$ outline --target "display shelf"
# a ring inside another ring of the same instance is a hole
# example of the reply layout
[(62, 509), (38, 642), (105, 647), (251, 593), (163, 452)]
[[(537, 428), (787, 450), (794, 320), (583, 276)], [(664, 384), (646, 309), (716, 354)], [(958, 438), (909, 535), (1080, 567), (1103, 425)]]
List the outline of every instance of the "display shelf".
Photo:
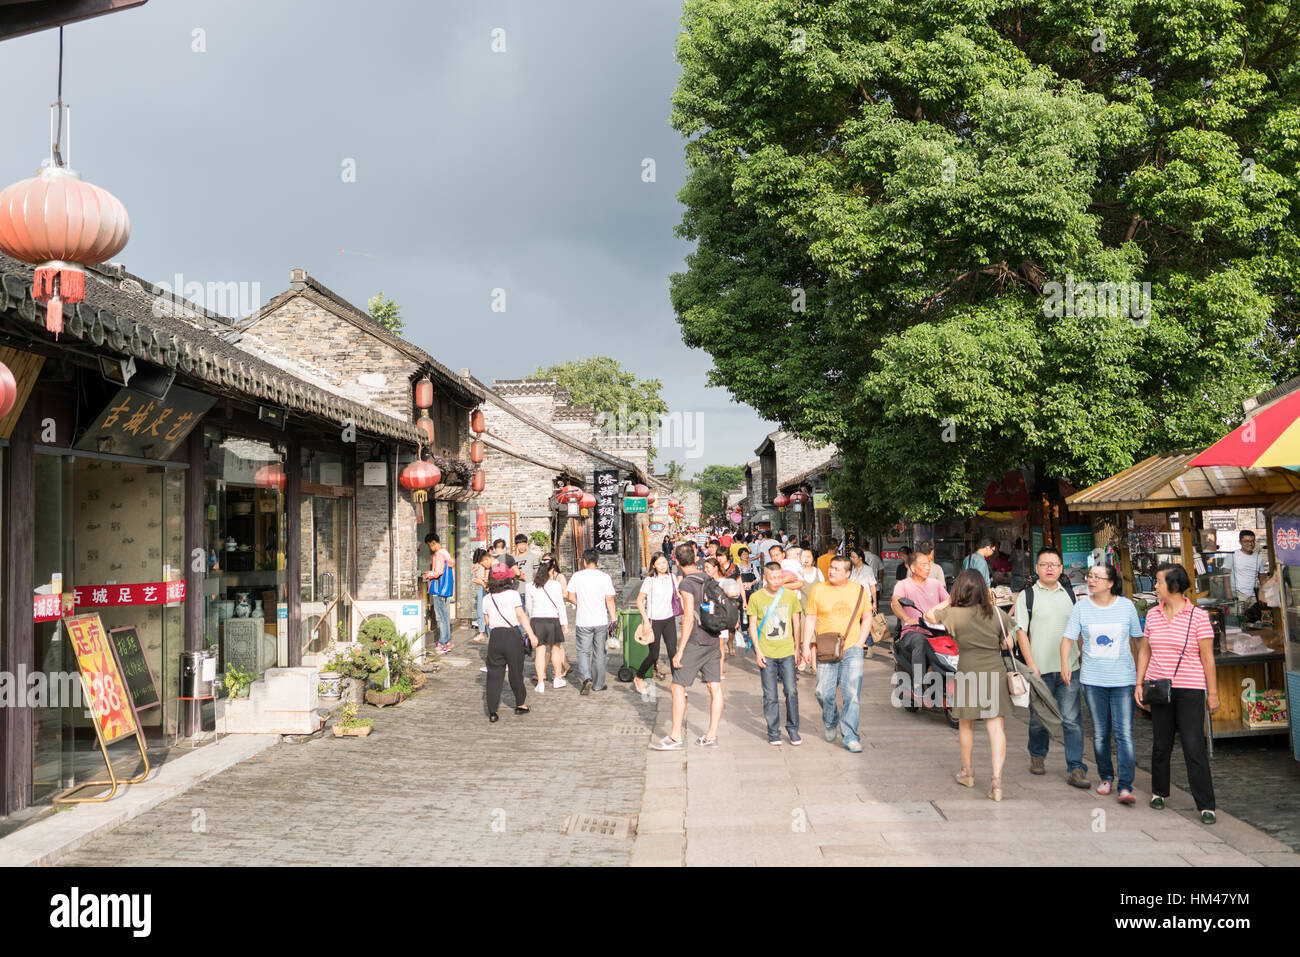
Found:
[(1238, 738), (1289, 733), (1289, 725), (1284, 722), (1272, 727), (1256, 728), (1248, 728), (1241, 724), (1240, 720), (1234, 722), (1230, 719), (1213, 718), (1211, 724), (1214, 739)]

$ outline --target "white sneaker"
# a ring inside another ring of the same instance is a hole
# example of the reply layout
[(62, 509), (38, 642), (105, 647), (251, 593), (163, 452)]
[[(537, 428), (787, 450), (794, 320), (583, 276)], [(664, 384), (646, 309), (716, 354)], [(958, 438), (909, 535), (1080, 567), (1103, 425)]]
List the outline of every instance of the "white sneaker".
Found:
[(561, 688), (566, 687), (568, 683), (563, 677), (558, 677), (553, 680), (553, 688), (557, 689)]
[(489, 672), (487, 666), (484, 666), (480, 668), (480, 672), (483, 673)]
[(545, 681), (543, 680), (536, 683), (535, 691), (539, 694), (543, 693), (545, 689)]

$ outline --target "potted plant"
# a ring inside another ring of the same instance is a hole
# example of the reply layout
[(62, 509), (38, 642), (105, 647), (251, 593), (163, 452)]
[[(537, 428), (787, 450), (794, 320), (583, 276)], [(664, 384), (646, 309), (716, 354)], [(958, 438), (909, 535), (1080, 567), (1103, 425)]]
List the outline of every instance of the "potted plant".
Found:
[(242, 671), (234, 665), (229, 665), (225, 674), (223, 685), (227, 689), (228, 697), (231, 699), (248, 698), (252, 682), (256, 679), (254, 675)]
[(333, 727), (333, 733), (335, 737), (353, 736), (362, 737), (368, 736), (372, 729), (373, 719), (361, 719), (357, 718), (358, 705), (353, 701), (343, 707), (342, 716)]
[(331, 671), (336, 671), (341, 675), (342, 681), (343, 699), (359, 703), (363, 700), (367, 685), (373, 683), (383, 686), (387, 677), (387, 665), (382, 657), (364, 650), (355, 648), (342, 652), (336, 653), (325, 666)]

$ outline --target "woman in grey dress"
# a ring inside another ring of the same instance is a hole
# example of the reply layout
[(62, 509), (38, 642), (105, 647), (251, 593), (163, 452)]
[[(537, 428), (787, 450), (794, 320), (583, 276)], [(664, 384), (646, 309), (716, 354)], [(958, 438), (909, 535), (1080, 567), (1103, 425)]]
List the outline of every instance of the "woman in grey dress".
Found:
[(956, 776), (957, 782), (966, 787), (974, 787), (972, 764), (975, 720), (984, 719), (992, 756), (992, 777), (988, 798), (1000, 802), (1002, 795), (1001, 777), (1006, 755), (1006, 742), (1003, 718), (1011, 713), (1012, 707), (999, 647), (1010, 648), (1015, 625), (1005, 613), (994, 607), (990, 588), (978, 572), (966, 569), (957, 577), (949, 600), (937, 604), (924, 616), (930, 621), (944, 625), (959, 648), (954, 714), (958, 718), (961, 767)]

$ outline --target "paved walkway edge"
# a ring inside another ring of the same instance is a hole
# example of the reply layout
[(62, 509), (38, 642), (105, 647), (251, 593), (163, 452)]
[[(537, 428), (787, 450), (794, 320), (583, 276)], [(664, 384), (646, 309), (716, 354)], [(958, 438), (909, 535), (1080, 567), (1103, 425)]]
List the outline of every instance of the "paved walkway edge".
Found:
[(144, 783), (124, 787), (114, 800), (101, 804), (83, 804), (61, 811), (23, 828), (0, 840), (0, 867), (49, 866), (65, 855), (229, 768), (279, 743), (281, 736), (273, 734), (253, 735), (233, 735), (183, 756), (173, 757), (154, 771)]
[[(677, 751), (649, 751), (640, 813), (638, 817), (636, 837), (629, 862), (631, 867), (680, 867), (685, 865), (687, 789), (686, 764), (687, 750)], [(656, 688), (656, 716), (650, 740), (657, 740), (669, 732), (671, 720), (671, 684)]]

